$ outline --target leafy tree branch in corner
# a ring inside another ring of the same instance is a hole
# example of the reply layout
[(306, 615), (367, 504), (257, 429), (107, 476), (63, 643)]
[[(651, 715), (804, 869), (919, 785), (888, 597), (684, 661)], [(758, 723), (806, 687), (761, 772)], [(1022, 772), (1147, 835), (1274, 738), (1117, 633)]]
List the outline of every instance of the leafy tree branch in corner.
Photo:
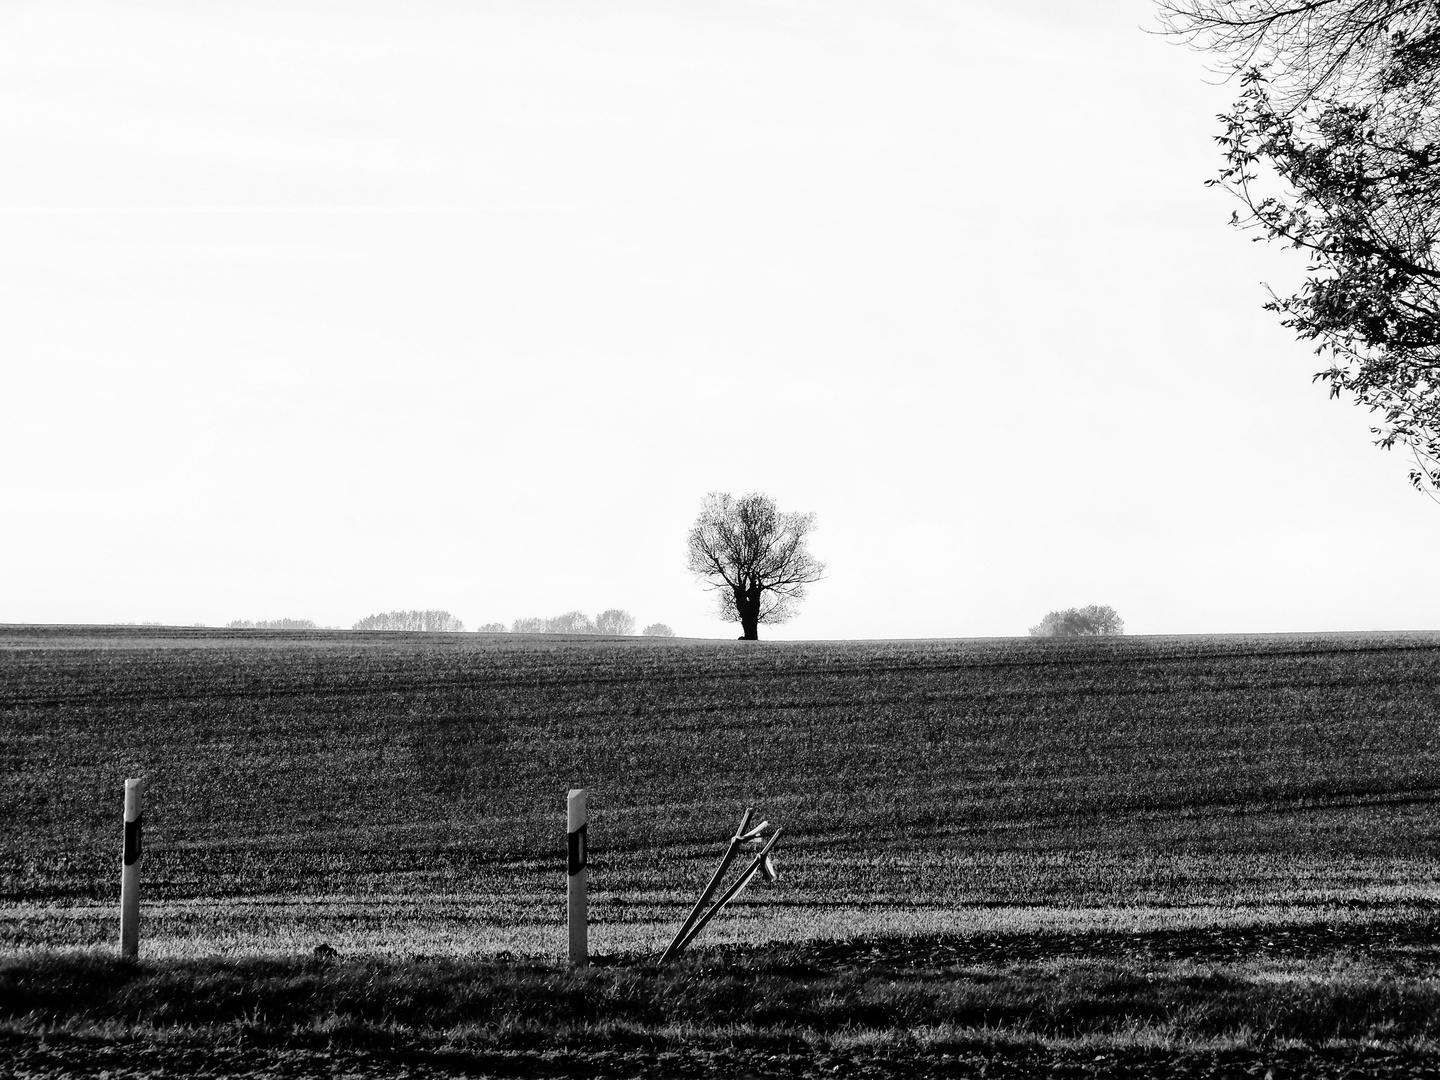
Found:
[(1433, 0), (1193, 0), (1161, 7), (1168, 31), (1218, 55), (1239, 78), (1241, 93), (1217, 138), (1226, 163), (1210, 184), (1228, 190), (1242, 202), (1231, 223), (1306, 252), (1310, 259), (1304, 284), (1291, 296), (1272, 295), (1267, 307), (1330, 363), (1313, 377), (1328, 382), (1332, 397), (1347, 391), (1379, 417), (1372, 431), (1379, 446), (1407, 446), (1417, 459), (1410, 482), (1433, 496), (1440, 488), (1440, 156), (1440, 4)]

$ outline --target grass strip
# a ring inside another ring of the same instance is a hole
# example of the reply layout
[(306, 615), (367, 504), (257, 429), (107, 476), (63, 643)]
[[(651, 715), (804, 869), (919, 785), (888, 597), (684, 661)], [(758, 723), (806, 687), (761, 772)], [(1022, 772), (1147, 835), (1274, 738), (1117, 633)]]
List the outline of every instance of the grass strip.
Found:
[(182, 1036), (299, 1046), (435, 1043), (498, 1048), (701, 1045), (841, 1047), (872, 1044), (925, 1045), (932, 1053), (998, 1039), (1045, 1045), (1091, 1041), (1101, 1045), (1205, 1046), (1338, 1045), (1431, 1046), (1440, 1041), (1440, 981), (1433, 966), (1400, 974), (1345, 954), (1272, 964), (1077, 958), (1010, 964), (895, 964), (824, 959), (812, 950), (789, 946), (764, 949), (704, 951), (662, 968), (640, 958), (620, 958), (579, 971), (524, 960), (451, 958), (225, 959), (124, 962), (103, 954), (35, 953), (0, 962), (0, 1031), (148, 1040)]

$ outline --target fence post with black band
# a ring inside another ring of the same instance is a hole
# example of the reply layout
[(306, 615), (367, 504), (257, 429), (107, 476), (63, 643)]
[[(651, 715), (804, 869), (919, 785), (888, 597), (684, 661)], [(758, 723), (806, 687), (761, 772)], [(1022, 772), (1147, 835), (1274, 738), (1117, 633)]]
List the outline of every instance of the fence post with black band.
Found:
[(586, 789), (570, 789), (567, 798), (567, 834), (568, 940), (568, 960), (573, 967), (587, 965), (588, 941), (588, 915), (587, 882), (588, 877), (587, 794)]
[(122, 864), (120, 953), (122, 957), (134, 958), (138, 955), (139, 933), (139, 906), (140, 872), (143, 855), (142, 836), (143, 810), (143, 780), (131, 778), (124, 782), (124, 834)]

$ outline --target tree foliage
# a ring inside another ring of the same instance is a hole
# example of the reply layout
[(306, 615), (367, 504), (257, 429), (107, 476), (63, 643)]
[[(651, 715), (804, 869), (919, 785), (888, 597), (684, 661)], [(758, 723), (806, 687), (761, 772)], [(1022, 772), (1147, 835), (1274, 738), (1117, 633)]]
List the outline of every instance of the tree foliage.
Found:
[(742, 624), (742, 639), (758, 640), (758, 625), (780, 623), (792, 617), (808, 586), (821, 578), (826, 567), (809, 553), (806, 543), (814, 527), (814, 514), (782, 513), (768, 496), (752, 492), (737, 499), (726, 493), (710, 493), (688, 537), (688, 568), (716, 591), (720, 618)]
[(477, 632), (486, 633), (501, 633), (506, 632), (506, 627), (504, 623), (500, 622), (488, 622), (477, 628)]
[(447, 611), (434, 610), (394, 611), (370, 615), (357, 621), (351, 629), (357, 631), (414, 631), (437, 632), (459, 632), (464, 630), (463, 623)]
[(1031, 636), (1040, 637), (1118, 636), (1124, 633), (1123, 621), (1113, 608), (1105, 605), (1091, 605), (1081, 608), (1073, 608), (1048, 613), (1040, 623), (1028, 629)]
[(1314, 377), (1328, 382), (1333, 397), (1348, 391), (1380, 420), (1372, 429), (1380, 446), (1407, 445), (1417, 458), (1409, 479), (1420, 489), (1440, 490), (1440, 164), (1440, 5), (1434, 0), (1186, 0), (1164, 6), (1162, 17), (1171, 32), (1214, 52), (1240, 79), (1241, 93), (1218, 138), (1226, 165), (1212, 182), (1236, 194), (1245, 208), (1231, 219), (1237, 225), (1307, 252), (1311, 264), (1299, 291), (1266, 304), (1302, 339), (1313, 340), (1330, 365)]
[(657, 622), (648, 625), (641, 631), (642, 636), (655, 637), (675, 637), (675, 632), (666, 624)]

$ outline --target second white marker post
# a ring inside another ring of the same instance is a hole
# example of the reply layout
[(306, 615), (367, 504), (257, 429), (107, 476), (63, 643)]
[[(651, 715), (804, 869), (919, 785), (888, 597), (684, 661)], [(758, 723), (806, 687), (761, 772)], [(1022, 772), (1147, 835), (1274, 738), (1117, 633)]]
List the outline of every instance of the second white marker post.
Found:
[(588, 959), (588, 905), (587, 888), (588, 880), (587, 793), (585, 789), (570, 789), (567, 798), (567, 842), (568, 936), (568, 958), (571, 966), (585, 967)]
[(122, 864), (120, 956), (133, 959), (138, 956), (140, 912), (140, 876), (143, 853), (142, 839), (143, 809), (142, 801), (144, 784), (142, 779), (132, 778), (124, 781), (124, 807), (123, 811), (124, 831)]

